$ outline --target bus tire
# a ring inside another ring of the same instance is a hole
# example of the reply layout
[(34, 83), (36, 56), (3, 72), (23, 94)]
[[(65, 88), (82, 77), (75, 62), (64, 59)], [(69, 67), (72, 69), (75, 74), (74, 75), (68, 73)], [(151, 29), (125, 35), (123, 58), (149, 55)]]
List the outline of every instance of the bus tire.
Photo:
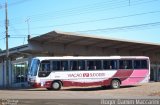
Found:
[(53, 81), (52, 85), (52, 89), (55, 90), (60, 90), (62, 86), (61, 82), (59, 81)]
[(116, 79), (113, 79), (111, 82), (111, 87), (112, 89), (116, 89), (120, 88), (120, 80)]

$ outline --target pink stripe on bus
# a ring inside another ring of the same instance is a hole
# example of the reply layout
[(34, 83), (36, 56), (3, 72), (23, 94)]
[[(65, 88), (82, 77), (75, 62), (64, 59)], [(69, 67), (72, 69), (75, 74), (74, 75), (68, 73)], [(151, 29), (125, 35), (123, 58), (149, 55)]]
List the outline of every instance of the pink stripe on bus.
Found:
[(148, 70), (144, 69), (140, 70), (134, 70), (130, 77), (127, 79), (121, 82), (123, 83), (120, 85), (134, 85), (139, 83), (143, 80), (144, 80), (148, 73)]

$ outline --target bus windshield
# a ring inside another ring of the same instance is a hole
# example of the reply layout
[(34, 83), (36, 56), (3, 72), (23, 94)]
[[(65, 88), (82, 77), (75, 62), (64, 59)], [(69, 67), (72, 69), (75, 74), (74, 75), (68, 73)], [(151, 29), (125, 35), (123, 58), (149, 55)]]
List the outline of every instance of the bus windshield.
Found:
[(30, 70), (29, 69), (29, 74), (32, 76), (36, 76), (37, 75), (38, 67), (40, 63), (41, 62), (37, 59), (33, 59), (31, 63)]

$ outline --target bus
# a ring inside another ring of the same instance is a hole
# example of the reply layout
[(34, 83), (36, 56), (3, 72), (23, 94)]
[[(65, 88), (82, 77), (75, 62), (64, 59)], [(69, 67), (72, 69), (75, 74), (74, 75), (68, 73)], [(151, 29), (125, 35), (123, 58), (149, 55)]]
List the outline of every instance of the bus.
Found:
[(37, 88), (45, 88), (49, 90), (60, 90), (62, 86), (63, 87), (76, 86), (99, 86), (106, 87), (110, 86), (114, 89), (118, 88), (121, 86), (137, 85), (137, 84), (149, 82), (150, 76), (150, 62), (149, 57), (143, 56), (103, 56), (105, 57), (99, 56), (80, 56), (76, 57), (72, 56), (64, 56), (62, 57), (36, 57), (32, 58), (32, 59), (28, 74), (28, 82), (32, 87)]

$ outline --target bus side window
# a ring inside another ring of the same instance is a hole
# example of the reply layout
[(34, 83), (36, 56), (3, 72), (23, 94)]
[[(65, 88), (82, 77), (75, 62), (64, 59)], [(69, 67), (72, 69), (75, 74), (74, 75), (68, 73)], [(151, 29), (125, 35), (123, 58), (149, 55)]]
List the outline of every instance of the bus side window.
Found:
[(117, 60), (111, 60), (111, 63), (112, 69), (117, 69)]
[(101, 70), (102, 68), (102, 64), (101, 60), (96, 60), (95, 63), (95, 70)]
[(68, 70), (68, 61), (61, 61), (61, 69), (62, 71), (67, 70)]
[(50, 64), (45, 64), (44, 67), (44, 71), (50, 71)]
[(45, 60), (41, 62), (40, 71), (50, 71), (50, 61), (49, 60)]
[(147, 60), (134, 60), (134, 69), (147, 69), (148, 68), (147, 64)]
[(147, 64), (147, 60), (141, 60), (141, 63), (142, 69), (147, 69), (148, 68)]
[(102, 65), (101, 60), (88, 60), (87, 63), (88, 70), (101, 70), (102, 69)]
[(106, 60), (103, 60), (103, 69), (107, 69), (107, 65), (108, 65)]
[(85, 61), (83, 60), (79, 60), (78, 63), (78, 70), (85, 70)]
[(119, 60), (119, 69), (132, 69), (133, 68), (132, 65), (132, 60)]
[(103, 63), (103, 69), (117, 69), (117, 61), (115, 60), (104, 60)]
[(124, 61), (123, 60), (119, 60), (119, 69), (124, 69)]
[(134, 69), (140, 69), (141, 68), (141, 64), (140, 60), (134, 60)]
[(78, 70), (78, 61), (74, 60), (70, 61), (70, 70)]
[(90, 70), (94, 70), (95, 69), (94, 66), (94, 61), (92, 60), (88, 60), (87, 63), (87, 69)]
[(53, 61), (52, 64), (52, 70), (55, 71), (59, 71), (60, 69), (60, 61)]

